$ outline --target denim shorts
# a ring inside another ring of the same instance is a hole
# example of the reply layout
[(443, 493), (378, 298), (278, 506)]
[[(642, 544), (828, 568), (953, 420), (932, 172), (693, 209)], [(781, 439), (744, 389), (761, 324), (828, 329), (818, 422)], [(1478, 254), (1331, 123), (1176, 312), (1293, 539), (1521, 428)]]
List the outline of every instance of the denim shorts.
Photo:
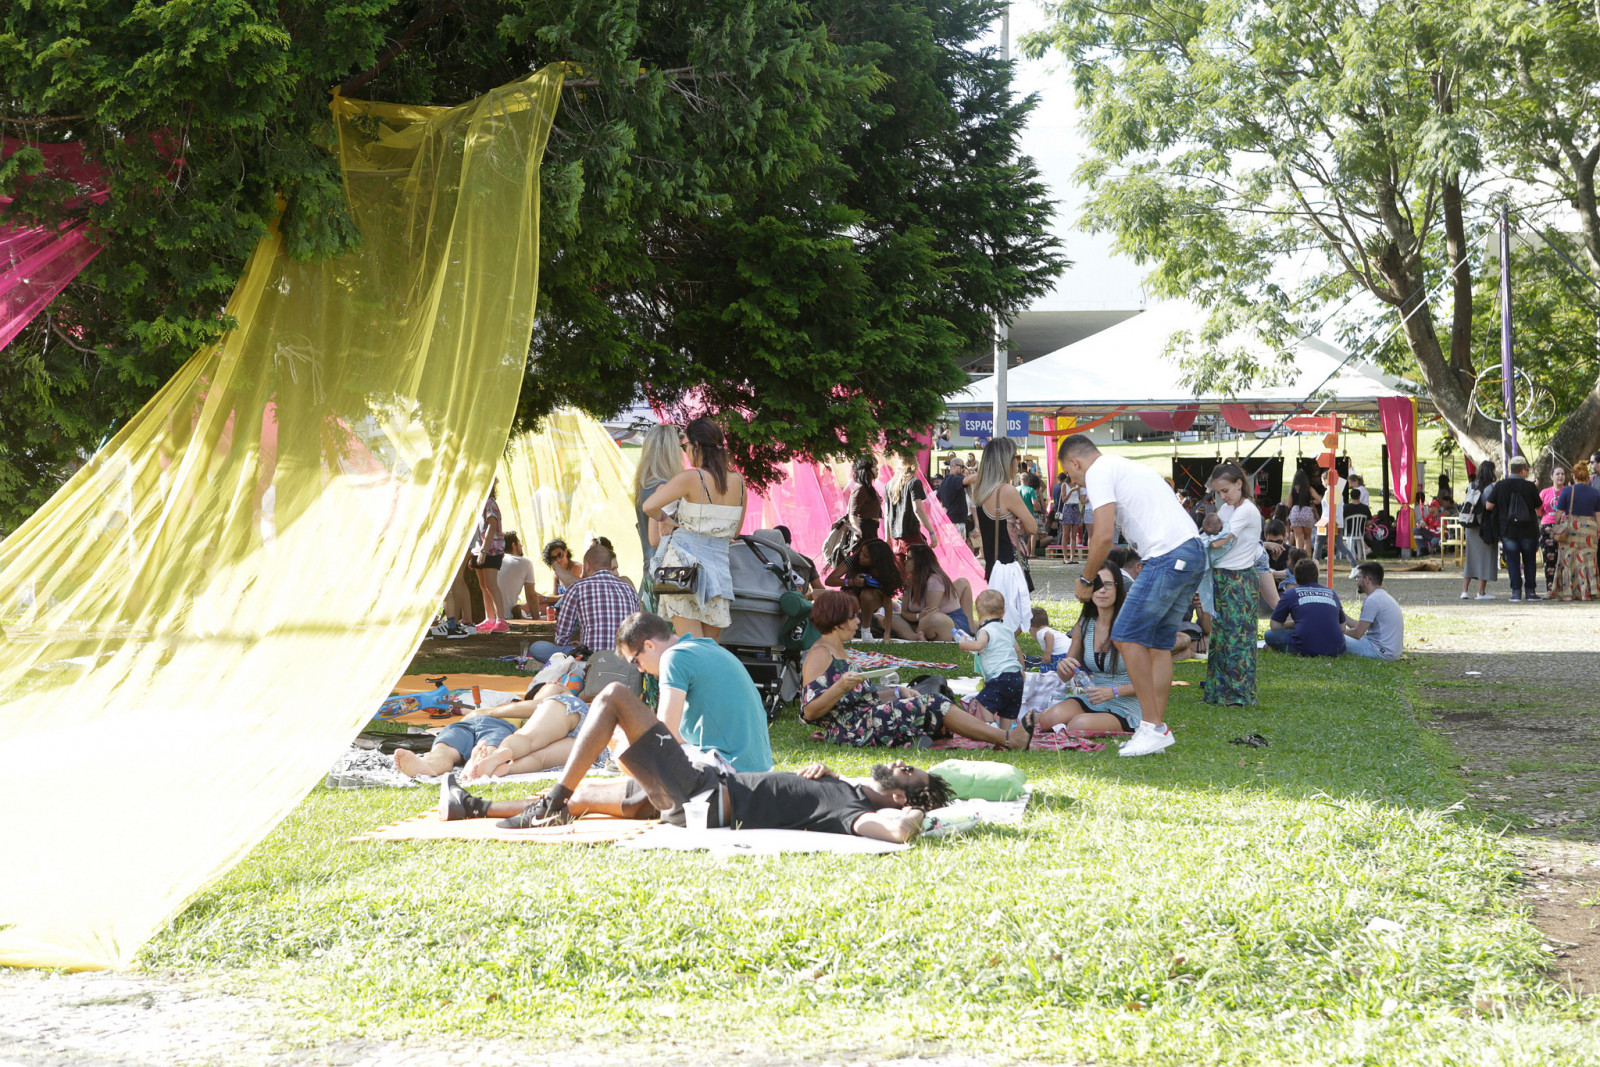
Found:
[(553, 699), (566, 705), (567, 711), (578, 716), (578, 721), (565, 736), (569, 738), (576, 738), (583, 725), (589, 711), (589, 705), (585, 703), (575, 694), (569, 691), (565, 691), (545, 698), (546, 701)]
[(948, 614), (954, 628), (970, 633), (972, 632), (972, 628), (964, 609), (958, 608), (954, 611)]
[(1113, 629), (1113, 640), (1153, 649), (1172, 650), (1179, 624), (1189, 608), (1205, 570), (1206, 560), (1205, 550), (1198, 537), (1187, 541), (1170, 552), (1144, 561), (1140, 572), (1127, 594)]
[(464, 759), (468, 757), (479, 742), (484, 742), (496, 748), (517, 729), (512, 723), (504, 719), (488, 715), (476, 715), (446, 726), (436, 735), (434, 743), (447, 745), (459, 753)]

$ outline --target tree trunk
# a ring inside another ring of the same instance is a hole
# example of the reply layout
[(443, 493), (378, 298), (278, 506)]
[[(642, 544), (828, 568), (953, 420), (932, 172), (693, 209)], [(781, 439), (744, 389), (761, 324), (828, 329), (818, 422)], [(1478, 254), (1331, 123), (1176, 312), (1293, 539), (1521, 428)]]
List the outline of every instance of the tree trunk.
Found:
[(1446, 358), (1436, 331), (1430, 307), (1425, 304), (1406, 320), (1404, 328), (1408, 344), (1419, 366), (1424, 382), (1438, 412), (1463, 449), (1475, 463), (1499, 459), (1499, 437), (1497, 425), (1472, 409), (1468, 390)]
[(1475, 371), (1472, 360), (1473, 322), (1473, 280), (1470, 266), (1462, 267), (1469, 253), (1463, 215), (1463, 198), (1458, 174), (1450, 174), (1442, 182), (1443, 217), (1447, 258), (1451, 273), (1453, 297), (1450, 362), (1464, 386), (1470, 390), (1475, 379)]

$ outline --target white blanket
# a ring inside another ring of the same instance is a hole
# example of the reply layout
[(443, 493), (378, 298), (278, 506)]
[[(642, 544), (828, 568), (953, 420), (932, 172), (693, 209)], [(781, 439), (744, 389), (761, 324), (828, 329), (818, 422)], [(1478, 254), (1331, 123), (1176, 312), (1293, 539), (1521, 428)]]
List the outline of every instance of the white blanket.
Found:
[[(1063, 685), (1054, 673), (1024, 672), (1024, 691), (1021, 707), (1022, 714), (1045, 710), (1062, 699)], [(959, 676), (946, 679), (946, 683), (958, 699), (965, 700), (975, 696), (979, 691), (981, 679), (975, 676)]]
[[(684, 828), (662, 824), (616, 844), (620, 848), (711, 852), (714, 856), (769, 855), (788, 853), (825, 853), (855, 855), (878, 855), (906, 850), (909, 846), (850, 835), (809, 831), (764, 829), (738, 830), (723, 828), (691, 831)], [(929, 836), (944, 836), (967, 831), (985, 823), (1000, 825), (1018, 825), (1022, 823), (1031, 793), (1010, 801), (958, 800), (929, 814), (930, 825), (938, 826)]]

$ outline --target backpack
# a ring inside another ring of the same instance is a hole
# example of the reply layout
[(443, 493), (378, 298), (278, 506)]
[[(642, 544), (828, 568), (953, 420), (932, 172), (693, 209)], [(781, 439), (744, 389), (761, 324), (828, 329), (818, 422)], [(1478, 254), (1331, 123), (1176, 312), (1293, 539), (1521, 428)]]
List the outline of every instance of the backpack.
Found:
[(1479, 523), (1479, 511), (1478, 506), (1481, 499), (1481, 492), (1477, 487), (1473, 487), (1466, 495), (1459, 509), (1458, 518), (1463, 526), (1476, 527)]
[(823, 545), (823, 555), (830, 567), (838, 567), (847, 561), (857, 550), (860, 536), (850, 524), (848, 517), (841, 517), (835, 521)]
[(1507, 524), (1527, 524), (1533, 522), (1534, 518), (1522, 493), (1517, 491), (1518, 487), (1507, 483), (1502, 483), (1506, 488), (1507, 499), (1504, 506), (1504, 519)]

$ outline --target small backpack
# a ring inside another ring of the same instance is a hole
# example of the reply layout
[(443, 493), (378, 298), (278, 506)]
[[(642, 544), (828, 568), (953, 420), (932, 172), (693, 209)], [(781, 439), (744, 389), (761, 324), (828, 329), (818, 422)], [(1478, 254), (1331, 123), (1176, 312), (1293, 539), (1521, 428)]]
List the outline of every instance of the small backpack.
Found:
[(1515, 490), (1519, 487), (1507, 484), (1506, 491), (1508, 498), (1505, 503), (1505, 521), (1509, 524), (1524, 524), (1532, 522), (1534, 518), (1523, 495)]

